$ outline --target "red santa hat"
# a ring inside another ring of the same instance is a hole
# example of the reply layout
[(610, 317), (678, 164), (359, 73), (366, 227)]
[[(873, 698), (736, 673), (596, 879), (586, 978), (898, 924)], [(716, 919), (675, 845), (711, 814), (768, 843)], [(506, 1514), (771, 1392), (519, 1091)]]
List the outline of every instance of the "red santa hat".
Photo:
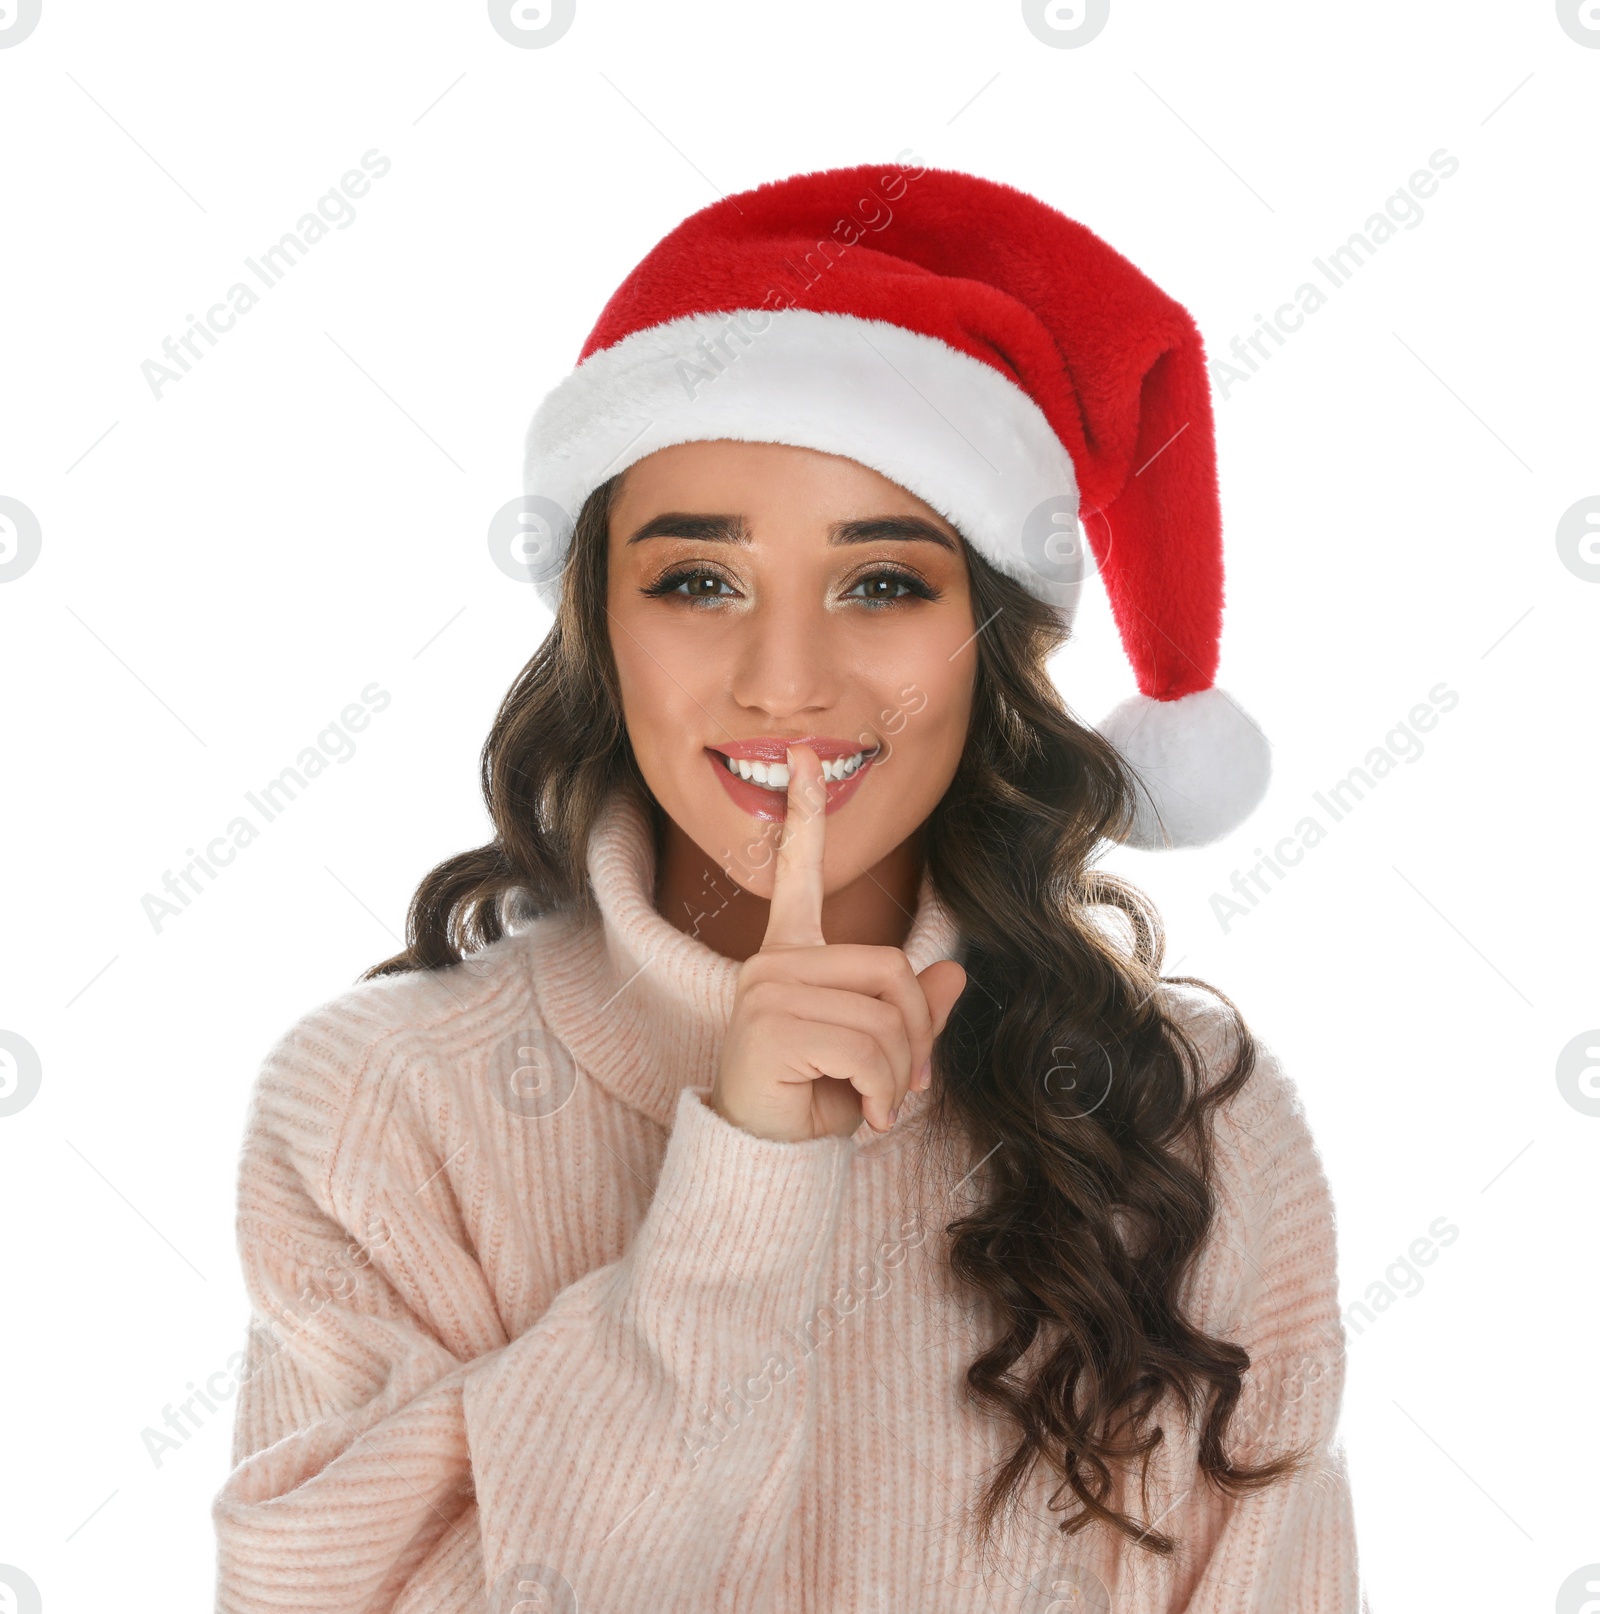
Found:
[(687, 218), (653, 247), (608, 300), (573, 369), (542, 401), (527, 432), (523, 511), (545, 530), (528, 564), (542, 599), (554, 610), (575, 514), (594, 487), (655, 450), (687, 441), (733, 439), (791, 444), (850, 457), (908, 489), (950, 522), (987, 561), (1071, 620), (1091, 561), (1100, 574), (1139, 690), (1098, 724), (1144, 786), (1130, 843), (1147, 848), (1206, 845), (1240, 825), (1266, 793), (1271, 748), (1256, 723), (1215, 684), (1223, 600), (1222, 546), (1211, 400), (1201, 338), (1189, 313), (1091, 230), (1017, 188), (961, 172), (887, 163), (801, 174), (724, 198)]

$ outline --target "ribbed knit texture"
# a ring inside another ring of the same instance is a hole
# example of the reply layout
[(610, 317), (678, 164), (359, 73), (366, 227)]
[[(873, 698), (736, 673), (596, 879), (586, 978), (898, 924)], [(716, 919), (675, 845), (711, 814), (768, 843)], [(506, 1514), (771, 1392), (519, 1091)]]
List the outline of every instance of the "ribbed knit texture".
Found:
[[(268, 1054), (253, 1092), (240, 1171), (238, 1235), (253, 1311), (229, 1477), (213, 1504), (219, 1549), (219, 1612), (701, 1614), (944, 1614), (1111, 1610), (1118, 1614), (1356, 1614), (1363, 1609), (1344, 1456), (1334, 1436), (1345, 1370), (1329, 1189), (1293, 1088), (1265, 1046), (1253, 1077), (1217, 1121), (1219, 1222), (1187, 1293), (1194, 1320), (1251, 1352), (1234, 1455), (1254, 1460), (1309, 1440), (1317, 1456), (1306, 1476), (1234, 1502), (1200, 1481), (1193, 1433), (1170, 1411), (1147, 1499), (1120, 1498), (1182, 1544), (1173, 1560), (1125, 1549), (1096, 1529), (1064, 1541), (1053, 1528), (1048, 1477), (1037, 1473), (987, 1561), (971, 1545), (968, 1506), (1015, 1435), (965, 1401), (962, 1375), (986, 1340), (943, 1268), (943, 1226), (970, 1201), (969, 1162), (915, 1148), (924, 1095), (910, 1094), (894, 1132), (789, 1144), (754, 1138), (705, 1105), (740, 969), (654, 911), (654, 843), (640, 810), (616, 796), (594, 832), (588, 866), (601, 914), (538, 918), (456, 969), (366, 981), (301, 1019)], [(925, 878), (906, 950), (915, 969), (960, 952), (956, 929)], [(1172, 989), (1211, 1063), (1223, 1053), (1209, 999)]]

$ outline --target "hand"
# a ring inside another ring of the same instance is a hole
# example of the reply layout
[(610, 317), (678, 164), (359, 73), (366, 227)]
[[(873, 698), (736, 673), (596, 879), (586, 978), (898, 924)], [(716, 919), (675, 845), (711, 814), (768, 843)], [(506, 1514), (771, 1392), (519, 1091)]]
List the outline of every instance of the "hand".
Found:
[(717, 1114), (758, 1137), (795, 1142), (854, 1133), (864, 1117), (876, 1132), (887, 1132), (907, 1091), (929, 1083), (923, 1068), (967, 980), (963, 967), (952, 960), (938, 961), (916, 975), (899, 947), (825, 943), (821, 926), (826, 797), (819, 758), (809, 746), (790, 747), (787, 812), (776, 862), (769, 920), (761, 949), (741, 965), (734, 1004), (709, 1102)]

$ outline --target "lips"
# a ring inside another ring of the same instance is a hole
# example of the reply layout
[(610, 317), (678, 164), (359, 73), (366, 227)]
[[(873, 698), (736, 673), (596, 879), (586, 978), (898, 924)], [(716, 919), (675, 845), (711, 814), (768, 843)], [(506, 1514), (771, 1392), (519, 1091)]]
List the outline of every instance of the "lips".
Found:
[(824, 782), (826, 799), (825, 812), (828, 816), (839, 810), (861, 786), (873, 765), (877, 749), (847, 742), (807, 739), (793, 742), (750, 741), (733, 743), (720, 749), (704, 748), (707, 761), (730, 798), (747, 814), (761, 821), (782, 822), (787, 815), (787, 793), (740, 778), (729, 770), (724, 758), (732, 756), (739, 760), (762, 761), (770, 764), (786, 762), (786, 744), (801, 743), (813, 746), (822, 760), (833, 760), (867, 750), (863, 762), (848, 779)]
[(863, 740), (848, 741), (819, 736), (784, 737), (769, 736), (730, 742), (711, 749), (736, 760), (780, 764), (785, 762), (787, 746), (805, 745), (813, 749), (821, 761), (833, 761), (853, 755), (859, 751), (876, 749)]

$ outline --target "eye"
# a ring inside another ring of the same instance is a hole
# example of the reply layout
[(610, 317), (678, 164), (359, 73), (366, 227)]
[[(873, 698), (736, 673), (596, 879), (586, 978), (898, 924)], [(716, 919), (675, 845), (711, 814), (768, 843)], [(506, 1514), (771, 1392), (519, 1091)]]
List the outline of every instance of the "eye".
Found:
[[(939, 595), (925, 580), (913, 573), (890, 568), (882, 568), (867, 574), (851, 587), (851, 595), (858, 589), (867, 589), (868, 593), (858, 597), (871, 607), (896, 606), (913, 597), (928, 600), (938, 599)], [(902, 594), (874, 592), (879, 586), (885, 584), (904, 589)]]
[(663, 597), (675, 595), (692, 603), (709, 602), (729, 597), (698, 586), (704, 584), (725, 584), (727, 580), (719, 573), (704, 567), (673, 568), (640, 591), (648, 597)]
[[(692, 604), (711, 604), (736, 596), (737, 590), (722, 573), (703, 565), (673, 567), (640, 591), (644, 596), (655, 598), (676, 598)], [(874, 610), (902, 605), (911, 598), (934, 600), (940, 598), (940, 593), (917, 574), (895, 568), (881, 567), (860, 577), (849, 589), (846, 596)]]

